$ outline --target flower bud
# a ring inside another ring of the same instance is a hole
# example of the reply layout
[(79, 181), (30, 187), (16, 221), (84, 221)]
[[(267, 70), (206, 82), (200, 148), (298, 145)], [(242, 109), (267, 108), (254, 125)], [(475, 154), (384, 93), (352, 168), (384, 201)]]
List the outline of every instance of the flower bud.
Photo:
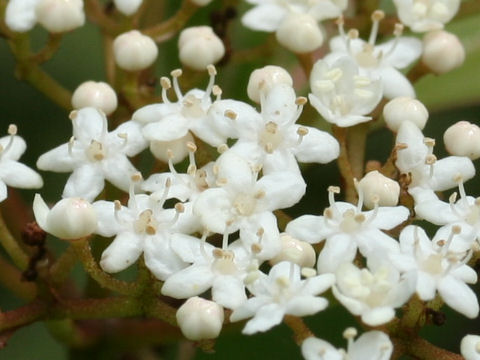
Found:
[(304, 241), (299, 240), (293, 237), (286, 233), (282, 233), (280, 236), (281, 244), (281, 249), (277, 256), (270, 261), (271, 264), (274, 265), (280, 262), (285, 261), (289, 261), (295, 263), (301, 267), (305, 267), (310, 268), (314, 266), (316, 259), (316, 255), (314, 250), (312, 246), (308, 243)]
[(224, 317), (223, 308), (215, 302), (198, 297), (191, 297), (177, 310), (176, 316), (177, 322), (183, 334), (187, 339), (196, 341), (206, 339), (212, 339), (218, 337), (223, 325)]
[(208, 65), (217, 63), (225, 54), (225, 48), (223, 43), (219, 37), (214, 33), (211, 27), (207, 26), (185, 28), (180, 35), (178, 43), (180, 61), (184, 65), (195, 70), (204, 71)]
[(253, 71), (250, 76), (247, 88), (247, 92), (250, 99), (256, 103), (260, 103), (260, 95), (262, 91), (266, 93), (276, 85), (281, 84), (286, 84), (293, 87), (293, 81), (290, 75), (286, 70), (281, 67), (272, 65), (268, 65), (264, 67)]
[(113, 0), (116, 8), (118, 9), (118, 11), (127, 16), (129, 16), (133, 15), (137, 11), (141, 4), (142, 4), (143, 0)]
[(74, 109), (79, 109), (85, 107), (93, 107), (103, 111), (107, 116), (114, 112), (117, 107), (117, 97), (115, 92), (109, 84), (102, 82), (87, 81), (77, 87), (73, 94), (71, 102)]
[(50, 32), (55, 33), (64, 32), (72, 30), (83, 25), (85, 21), (85, 15), (83, 9), (83, 0), (71, 0), (67, 1), (63, 0), (40, 0), (37, 4), (35, 9), (37, 21), (39, 23)]
[(194, 143), (194, 138), (189, 131), (185, 136), (179, 139), (171, 141), (160, 141), (152, 140), (150, 144), (150, 150), (155, 157), (160, 160), (164, 162), (168, 162), (170, 156), (174, 164), (181, 162), (188, 154), (189, 152), (187, 145), (189, 142)]
[(422, 61), (431, 71), (437, 74), (441, 74), (446, 73), (462, 65), (465, 58), (465, 50), (461, 42), (454, 34), (441, 30), (427, 33), (423, 40), (423, 50)]
[(66, 198), (61, 200), (50, 210), (40, 195), (36, 194), (34, 200), (33, 209), (36, 220), (39, 226), (45, 231), (61, 239), (78, 239), (90, 235), (96, 230), (97, 224), (97, 218), (96, 213), (92, 205), (86, 200), (79, 198)]
[(307, 14), (302, 14), (292, 13), (284, 18), (276, 32), (277, 41), (286, 48), (295, 53), (305, 53), (313, 51), (320, 47), (323, 43), (324, 37), (322, 32), (316, 20), (311, 16)]
[(403, 121), (408, 120), (413, 123), (421, 130), (425, 127), (429, 114), (426, 108), (419, 100), (408, 97), (398, 97), (389, 101), (384, 107), (383, 114), (387, 127), (397, 133)]
[(462, 355), (465, 359), (466, 360), (480, 360), (480, 336), (476, 335), (471, 335), (469, 334), (462, 338), (460, 346)]
[(195, 5), (201, 7), (208, 5), (213, 0), (189, 0)]
[(153, 64), (157, 57), (158, 51), (156, 44), (151, 38), (141, 33), (137, 30), (132, 30), (116, 37), (113, 44), (114, 57), (117, 65), (121, 68), (128, 71), (138, 71), (146, 68)]
[(359, 191), (363, 192), (364, 202), (365, 207), (370, 209), (374, 208), (376, 203), (380, 206), (396, 206), (398, 202), (400, 191), (400, 187), (398, 183), (375, 170), (368, 173), (359, 181)]
[(446, 149), (451, 154), (457, 156), (468, 156), (472, 161), (480, 157), (480, 129), (477, 125), (464, 121), (459, 121), (446, 130), (443, 137)]

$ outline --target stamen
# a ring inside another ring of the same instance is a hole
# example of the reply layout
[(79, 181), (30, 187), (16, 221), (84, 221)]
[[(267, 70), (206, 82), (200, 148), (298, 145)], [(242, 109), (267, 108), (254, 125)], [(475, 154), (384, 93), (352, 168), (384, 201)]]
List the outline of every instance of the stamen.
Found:
[(459, 174), (454, 177), (454, 181), (457, 182), (461, 199), (465, 206), (468, 206), (468, 201), (464, 186), (463, 181), (463, 177)]
[(223, 250), (227, 250), (228, 246), (228, 240), (229, 234), (226, 228), (223, 235), (222, 244), (222, 248)]
[(178, 101), (181, 101), (183, 98), (183, 96), (179, 86), (178, 79), (182, 74), (182, 70), (180, 69), (176, 69), (171, 72), (171, 75), (173, 79), (173, 87)]
[(336, 19), (335, 24), (337, 25), (339, 34), (341, 37), (345, 39), (344, 23), (344, 19), (343, 15), (341, 15)]
[(189, 152), (189, 165), (187, 169), (187, 173), (192, 176), (194, 176), (196, 172), (197, 168), (195, 158), (195, 153), (197, 150), (197, 146), (192, 142), (187, 142), (186, 146)]
[(451, 244), (454, 236), (460, 234), (461, 232), (461, 227), (458, 225), (454, 225), (453, 227), (452, 225), (451, 231), (447, 240), (443, 246), (442, 245), (441, 253), (444, 257), (446, 255)]
[(232, 110), (227, 110), (224, 112), (224, 116), (232, 120), (236, 120), (238, 116), (239, 115)]
[(357, 210), (359, 212), (363, 211), (362, 210), (364, 199), (364, 197), (363, 190), (360, 188), (358, 180), (355, 178), (353, 179), (355, 190), (356, 190), (358, 195)]
[(206, 239), (208, 235), (209, 232), (208, 231), (204, 231), (200, 240), (200, 252), (202, 256), (203, 256), (205, 260), (209, 260), (209, 257), (206, 252), (205, 247)]
[(9, 135), (13, 136), (17, 134), (18, 129), (16, 125), (14, 124), (10, 124), (7, 131)]
[(367, 220), (366, 224), (368, 224), (372, 222), (376, 217), (378, 215), (379, 203), (380, 199), (378, 195), (374, 194), (372, 197), (372, 202), (374, 203), (374, 207), (373, 211), (371, 215)]
[(397, 23), (396, 25), (395, 23), (394, 31), (393, 33), (395, 37), (394, 41), (391, 47), (387, 52), (385, 55), (385, 56), (389, 56), (394, 52), (400, 41), (400, 38), (403, 33), (404, 27), (404, 25), (399, 23)]
[(207, 88), (202, 99), (202, 102), (206, 102), (210, 97), (214, 85), (215, 79), (215, 77), (217, 73), (216, 69), (214, 65), (211, 64), (207, 66), (207, 70), (209, 75), (209, 82), (207, 86)]
[(334, 194), (339, 194), (340, 192), (340, 187), (334, 186), (329, 186), (328, 189), (328, 198), (330, 206), (330, 208), (337, 212), (337, 214), (341, 214), (340, 213), (336, 205), (334, 197)]
[(301, 275), (306, 278), (310, 278), (315, 276), (317, 275), (317, 271), (315, 269), (307, 267), (303, 267), (301, 270)]
[(343, 333), (343, 337), (348, 340), (347, 351), (350, 352), (354, 342), (354, 338), (356, 337), (358, 333), (356, 329), (352, 327), (348, 327)]
[(69, 140), (68, 145), (68, 150), (69, 156), (73, 156), (73, 148), (75, 139), (73, 135)]
[(156, 201), (157, 204), (156, 205), (159, 209), (163, 208), (163, 206), (167, 198), (171, 185), (171, 178), (167, 178), (165, 182), (164, 188), (162, 193), (160, 197), (158, 197), (158, 192), (153, 193), (151, 196), (154, 201)]
[(117, 135), (121, 140), (122, 138), (123, 142), (122, 146), (125, 146), (127, 144), (128, 140), (128, 134), (126, 133), (118, 133)]
[(114, 203), (114, 216), (117, 222), (120, 223), (121, 221), (119, 217), (119, 212), (122, 208), (122, 206), (119, 200), (115, 200)]
[(218, 85), (214, 85), (212, 89), (212, 94), (216, 97), (216, 101), (220, 101), (221, 100), (221, 96), (223, 91), (222, 90)]
[(298, 136), (297, 145), (300, 145), (303, 140), (304, 136), (306, 136), (308, 133), (308, 128), (301, 126), (297, 129), (297, 132)]
[(73, 121), (78, 115), (78, 111), (76, 110), (74, 110), (70, 112), (69, 117), (71, 121), (72, 119), (72, 123)]
[(143, 180), (142, 176), (140, 172), (135, 172), (137, 173), (132, 174), (130, 179), (131, 181), (129, 187), (129, 204), (131, 201), (132, 207), (136, 210), (134, 211), (138, 211), (138, 207), (135, 196), (135, 184)]
[(380, 21), (384, 19), (385, 15), (385, 13), (381, 10), (375, 10), (372, 14), (371, 18), (372, 22), (373, 22), (371, 31), (368, 42), (371, 45), (375, 45), (376, 40)]
[(160, 84), (162, 88), (162, 92), (161, 94), (163, 103), (168, 104), (170, 104), (170, 102), (167, 96), (167, 91), (172, 87), (170, 79), (166, 77), (161, 77), (160, 82)]
[(228, 150), (229, 148), (227, 144), (222, 144), (217, 147), (217, 152), (220, 154), (222, 154)]

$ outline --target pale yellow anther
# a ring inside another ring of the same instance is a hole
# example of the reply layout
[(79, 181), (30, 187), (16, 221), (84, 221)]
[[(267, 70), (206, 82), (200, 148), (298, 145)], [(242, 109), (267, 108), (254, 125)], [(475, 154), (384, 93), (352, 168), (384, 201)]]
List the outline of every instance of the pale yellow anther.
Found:
[(476, 201), (474, 202), (476, 206), (480, 206), (480, 197), (478, 197), (474, 200)]
[(296, 105), (298, 106), (302, 106), (306, 104), (308, 100), (306, 99), (308, 98), (304, 97), (300, 96), (302, 97), (297, 97), (296, 101), (295, 102)]
[(145, 232), (149, 235), (155, 235), (156, 231), (156, 228), (155, 227), (151, 225), (147, 225), (145, 228)]
[(160, 84), (163, 89), (167, 90), (171, 88), (171, 82), (169, 78), (165, 77), (161, 77), (160, 80)]
[(256, 281), (259, 277), (260, 275), (259, 271), (253, 271), (249, 273), (248, 273), (244, 280), (244, 284), (249, 285)]
[(232, 110), (227, 110), (224, 112), (224, 116), (232, 120), (236, 120), (238, 116), (237, 113)]
[(265, 130), (270, 133), (275, 134), (278, 128), (278, 126), (275, 122), (269, 121), (265, 126)]
[(327, 219), (332, 219), (333, 217), (333, 212), (330, 208), (326, 208), (324, 211), (324, 217), (329, 218)]
[(381, 10), (376, 10), (372, 13), (371, 17), (372, 21), (380, 21), (384, 19), (385, 17), (385, 12)]
[(178, 202), (178, 203), (175, 204), (175, 210), (179, 213), (183, 213), (185, 211), (185, 207), (183, 203)]
[(217, 74), (217, 72), (215, 66), (212, 64), (211, 64), (207, 66), (207, 70), (209, 75), (212, 76), (218, 75)]
[(167, 156), (170, 160), (171, 159), (174, 157), (174, 154), (172, 150), (170, 149), (168, 149), (166, 150)]
[(275, 279), (275, 282), (281, 287), (289, 287), (290, 285), (290, 281), (287, 277), (283, 276), (279, 276), (279, 277)]
[(125, 140), (129, 139), (128, 138), (128, 134), (126, 133), (118, 133), (117, 136), (122, 139)]
[(218, 154), (222, 154), (228, 150), (229, 148), (227, 144), (222, 144), (217, 147)]
[(395, 148), (397, 151), (400, 150), (406, 149), (408, 148), (408, 144), (404, 143), (399, 143), (397, 144), (396, 144)]
[(120, 201), (119, 200), (115, 200), (114, 203), (114, 209), (117, 211), (121, 210), (122, 206)]
[(217, 258), (222, 258), (224, 253), (222, 249), (215, 248), (212, 252), (213, 257), (219, 259)]
[(17, 134), (17, 130), (18, 130), (16, 125), (14, 124), (10, 124), (8, 128), (8, 134), (11, 135), (15, 135)]
[(335, 194), (339, 194), (340, 192), (340, 187), (336, 186), (329, 186), (328, 188), (328, 192), (331, 192)]
[(214, 175), (218, 175), (219, 171), (219, 169), (218, 165), (213, 165), (212, 170), (212, 171)]
[(396, 23), (394, 27), (394, 32), (392, 33), (396, 36), (401, 36), (403, 33), (404, 29), (404, 25), (400, 23)]
[(138, 182), (142, 181), (143, 178), (140, 172), (137, 172), (131, 175), (131, 180), (134, 182)]
[(460, 234), (461, 232), (461, 226), (457, 225), (453, 225), (451, 231), (452, 229), (452, 234)]
[(445, 246), (446, 242), (446, 240), (442, 239), (440, 240), (439, 240), (435, 243), (440, 247), (441, 247)]
[(451, 194), (449, 198), (449, 203), (454, 204), (456, 202), (457, 198), (457, 193), (455, 192)]
[(221, 95), (223, 91), (222, 90), (219, 85), (214, 85), (212, 88), (212, 94), (215, 96), (219, 96)]
[(341, 15), (335, 20), (335, 24), (338, 25), (344, 25), (345, 22), (344, 19), (343, 15)]
[(172, 77), (177, 78), (181, 76), (182, 76), (183, 73), (181, 69), (176, 69), (172, 71), (170, 72), (172, 73), (170, 73)]
[(308, 278), (316, 276), (317, 274), (316, 270), (312, 268), (308, 267), (303, 267), (301, 270), (301, 275), (306, 278)]
[(350, 29), (347, 34), (348, 38), (353, 39), (357, 39), (359, 36), (359, 31), (356, 29)]
[(300, 136), (304, 136), (308, 134), (308, 128), (301, 126), (297, 129), (297, 134)]
[(478, 341), (475, 346), (475, 351), (478, 353), (480, 353), (480, 341)]
[(263, 237), (264, 233), (264, 228), (262, 227), (260, 227), (257, 231), (256, 235), (260, 238)]
[(188, 151), (192, 152), (196, 152), (197, 151), (197, 147), (194, 143), (189, 141), (189, 142), (186, 143), (186, 148), (187, 146)]
[(262, 246), (260, 244), (256, 243), (253, 243), (251, 247), (252, 253), (257, 254), (261, 252), (262, 250)]
[(364, 214), (356, 214), (354, 218), (354, 220), (358, 223), (363, 223), (366, 219)]
[(72, 121), (73, 120), (77, 117), (78, 113), (78, 111), (76, 110), (74, 110), (70, 112), (69, 117)]
[(437, 157), (435, 155), (431, 154), (430, 154), (426, 156), (425, 160), (425, 164), (428, 165), (432, 165), (437, 161)]
[(343, 337), (346, 339), (352, 339), (356, 337), (358, 333), (356, 329), (352, 327), (348, 327), (343, 333)]
[(254, 196), (254, 198), (258, 200), (259, 199), (260, 199), (264, 198), (266, 194), (265, 191), (261, 190), (257, 192)]
[(463, 183), (463, 178), (461, 174), (456, 174), (453, 178), (453, 180), (457, 183)]
[(434, 147), (435, 145), (435, 139), (426, 137), (424, 139), (424, 144), (429, 147)]
[(274, 148), (272, 143), (266, 143), (265, 146), (265, 151), (270, 154), (273, 153)]
[(226, 185), (228, 181), (227, 180), (226, 178), (220, 178), (216, 180), (216, 185), (218, 186), (222, 186)]
[(165, 187), (169, 188), (171, 185), (172, 181), (170, 177), (166, 179), (165, 183)]

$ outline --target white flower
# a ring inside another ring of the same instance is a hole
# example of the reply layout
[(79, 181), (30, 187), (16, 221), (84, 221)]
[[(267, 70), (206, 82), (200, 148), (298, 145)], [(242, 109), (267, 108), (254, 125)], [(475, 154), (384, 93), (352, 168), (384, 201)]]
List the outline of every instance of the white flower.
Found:
[(465, 360), (480, 360), (480, 336), (476, 335), (471, 335), (469, 334), (462, 338), (461, 345), (461, 353)]
[(113, 45), (113, 51), (115, 63), (122, 69), (128, 71), (139, 71), (145, 69), (154, 63), (158, 55), (158, 49), (153, 39), (137, 30), (131, 30), (117, 36), (114, 40)]
[(43, 186), (43, 181), (39, 174), (25, 165), (20, 163), (17, 161), (26, 150), (26, 143), (21, 137), (16, 135), (17, 131), (17, 127), (14, 125), (10, 125), (8, 129), (9, 135), (4, 137), (0, 138), (0, 203), (7, 198), (7, 185), (9, 186), (21, 188), (39, 188)]
[[(232, 120), (236, 131), (232, 135), (239, 139), (230, 150), (248, 159), (253, 163), (263, 165), (263, 173), (267, 174), (277, 171), (290, 171), (299, 172), (297, 161), (305, 162), (328, 163), (339, 156), (339, 146), (337, 140), (326, 132), (307, 126), (295, 124), (301, 113), (306, 99), (302, 98), (296, 98), (293, 88), (286, 84), (278, 84), (268, 92), (261, 102), (261, 113), (248, 106), (242, 109), (237, 107), (239, 111)], [(229, 104), (227, 102), (224, 106), (228, 108)]]
[(409, 26), (412, 31), (417, 32), (423, 32), (442, 29), (446, 23), (450, 21), (454, 17), (458, 10), (460, 5), (460, 0), (394, 0), (398, 15), (403, 24)]
[(473, 319), (478, 315), (479, 306), (476, 294), (464, 283), (476, 283), (477, 275), (473, 269), (466, 265), (469, 256), (462, 253), (451, 252), (453, 238), (460, 232), (459, 227), (453, 227), (447, 239), (437, 234), (431, 242), (424, 230), (416, 226), (407, 226), (400, 235), (400, 242), (401, 254), (391, 257), (391, 262), (403, 272), (416, 278), (416, 291), (420, 299), (427, 301), (434, 299), (437, 290), (447, 305), (466, 316)]
[(28, 31), (34, 27), (37, 21), (35, 10), (36, 5), (40, 0), (9, 0), (6, 9), (5, 16), (5, 20), (6, 24), (11, 30), (19, 32), (24, 32)]
[(126, 156), (134, 156), (146, 147), (146, 143), (141, 135), (139, 124), (130, 121), (122, 124), (114, 132), (107, 132), (107, 120), (104, 114), (93, 108), (84, 108), (71, 113), (73, 128), (73, 136), (68, 143), (61, 145), (40, 156), (37, 162), (38, 169), (60, 172), (73, 172), (67, 182), (63, 193), (63, 197), (81, 197), (91, 201), (103, 190), (105, 179), (122, 190), (128, 191), (130, 182), (130, 176), (137, 172)]
[(182, 64), (195, 70), (200, 71), (204, 71), (208, 65), (216, 63), (221, 60), (225, 53), (225, 47), (221, 39), (216, 35), (211, 27), (207, 26), (196, 26), (186, 28), (181, 32), (178, 40), (179, 58)]
[[(98, 201), (93, 203), (98, 215), (98, 226), (97, 233), (105, 237), (116, 236), (112, 242), (102, 254), (100, 265), (106, 272), (115, 273), (123, 270), (135, 262), (143, 252), (146, 266), (159, 279), (163, 281), (177, 271), (186, 267), (187, 263), (183, 262), (172, 249), (170, 245), (173, 236), (182, 236), (182, 230), (177, 221), (183, 209), (181, 205), (173, 209), (162, 209), (166, 196), (133, 195), (133, 183), (130, 192), (128, 207), (124, 207), (118, 202)], [(167, 185), (165, 193), (169, 192)]]
[(339, 265), (353, 260), (358, 248), (363, 255), (367, 256), (374, 250), (382, 249), (387, 252), (398, 252), (398, 242), (380, 230), (389, 230), (400, 224), (408, 218), (409, 212), (407, 208), (401, 206), (395, 207), (378, 207), (378, 203), (372, 211), (362, 211), (363, 201), (363, 193), (359, 198), (358, 206), (344, 202), (334, 202), (334, 193), (340, 190), (334, 187), (329, 187), (329, 193), (330, 206), (324, 212), (324, 216), (304, 215), (290, 222), (286, 228), (286, 232), (299, 239), (311, 243), (317, 243), (326, 239), (326, 243), (319, 255), (317, 268), (320, 273), (329, 272), (335, 272)]
[(383, 92), (385, 97), (390, 98), (401, 96), (406, 96), (415, 97), (415, 91), (409, 81), (398, 69), (403, 69), (419, 58), (422, 52), (422, 44), (420, 40), (412, 37), (402, 37), (402, 25), (397, 25), (395, 31), (395, 39), (379, 45), (375, 44), (380, 20), (383, 19), (384, 14), (380, 11), (376, 11), (372, 16), (373, 24), (370, 36), (368, 42), (358, 38), (358, 32), (353, 30), (346, 34), (343, 29), (343, 23), (339, 21), (339, 28), (340, 36), (334, 37), (330, 42), (331, 53), (326, 56), (324, 60), (331, 64), (340, 57), (347, 55), (351, 57), (358, 65), (360, 69), (360, 75), (365, 75), (372, 79), (380, 78), (383, 84)]
[(364, 360), (368, 359), (377, 360), (389, 360), (393, 350), (393, 345), (387, 335), (380, 331), (371, 331), (364, 333), (355, 341), (353, 339), (356, 335), (356, 330), (352, 328), (347, 328), (344, 333), (344, 337), (348, 339), (348, 348), (346, 353), (343, 349), (338, 350), (324, 340), (312, 337), (306, 339), (302, 344), (301, 348), (303, 357), (307, 360), (342, 360), (346, 358), (350, 360)]
[(315, 63), (310, 76), (310, 85), (313, 93), (308, 95), (312, 105), (323, 117), (327, 121), (341, 127), (347, 127), (371, 120), (371, 116), (365, 116), (373, 111), (380, 101), (383, 95), (382, 88), (382, 82), (378, 79), (373, 79), (367, 76), (360, 76), (358, 67), (354, 61), (348, 56), (337, 58), (330, 66), (326, 61), (320, 60)]
[(115, 111), (118, 103), (117, 96), (113, 88), (109, 84), (104, 82), (86, 81), (78, 86), (73, 93), (71, 101), (72, 105), (76, 110), (85, 107), (95, 107), (102, 111), (107, 115), (109, 115)]
[(272, 327), (279, 324), (285, 315), (303, 316), (312, 315), (326, 308), (328, 304), (327, 300), (321, 297), (316, 296), (327, 290), (335, 282), (333, 274), (327, 274), (311, 277), (301, 281), (300, 274), (300, 268), (295, 264), (287, 262), (282, 262), (272, 267), (267, 277), (264, 273), (259, 274), (260, 277), (247, 287), (254, 296), (246, 301), (243, 305), (235, 309), (229, 319), (234, 322), (242, 320), (253, 316), (247, 323), (242, 333), (249, 334), (266, 331)]
[(386, 261), (383, 254), (376, 254), (368, 259), (368, 268), (359, 269), (351, 263), (344, 263), (339, 266), (335, 274), (336, 278), (336, 283), (332, 289), (334, 296), (353, 314), (361, 317), (362, 322), (371, 326), (376, 326), (384, 324), (392, 320), (395, 315), (394, 308), (399, 307), (405, 303), (412, 294), (414, 289), (414, 284), (411, 278), (405, 277), (401, 277), (399, 271)]
[(243, 304), (246, 300), (244, 280), (250, 267), (253, 257), (238, 240), (223, 249), (216, 248), (205, 242), (205, 238), (200, 239), (189, 237), (176, 238), (172, 239), (172, 249), (186, 262), (194, 263), (190, 266), (177, 272), (168, 278), (162, 288), (162, 294), (176, 298), (188, 298), (202, 293), (211, 288), (213, 301), (227, 308), (233, 309)]

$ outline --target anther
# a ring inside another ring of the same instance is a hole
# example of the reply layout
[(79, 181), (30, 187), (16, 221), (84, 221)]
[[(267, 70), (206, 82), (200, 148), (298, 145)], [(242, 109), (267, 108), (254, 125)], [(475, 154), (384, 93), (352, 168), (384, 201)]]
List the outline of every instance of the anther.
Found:
[(8, 134), (12, 136), (16, 135), (17, 134), (17, 130), (18, 130), (16, 125), (14, 124), (10, 124), (8, 128)]
[(135, 172), (135, 173), (131, 175), (131, 180), (134, 182), (139, 182), (143, 180), (142, 176), (140, 172)]
[(183, 203), (179, 202), (174, 205), (176, 206), (174, 206), (177, 213), (183, 213), (185, 211), (185, 207)]
[(217, 147), (217, 152), (220, 154), (222, 154), (228, 150), (229, 148), (227, 144), (222, 144)]
[(160, 82), (161, 88), (167, 90), (171, 88), (171, 82), (169, 78), (165, 77), (161, 77)]
[(356, 329), (352, 327), (350, 327), (346, 329), (345, 330), (343, 333), (343, 337), (348, 340), (356, 337), (358, 333)]
[(181, 76), (182, 76), (183, 73), (181, 69), (176, 69), (172, 71), (170, 72), (172, 73), (170, 73), (172, 77), (177, 78)]
[(341, 15), (335, 20), (335, 24), (338, 25), (339, 25), (343, 26), (345, 22), (344, 19), (343, 15)]
[(350, 29), (347, 34), (348, 38), (351, 39), (357, 39), (359, 36), (359, 31), (356, 29)]
[(78, 111), (76, 110), (74, 110), (70, 112), (69, 117), (72, 121), (77, 117), (78, 113)]
[(455, 226), (452, 226), (452, 234), (460, 234), (461, 232), (461, 226), (457, 225), (453, 225)]
[(301, 126), (297, 129), (297, 134), (302, 137), (308, 134), (308, 128)]
[(430, 147), (434, 147), (435, 145), (435, 139), (427, 137), (425, 137), (423, 141), (426, 146)]
[(232, 120), (236, 120), (238, 116), (238, 114), (231, 110), (227, 110), (224, 112), (224, 116)]
[(259, 254), (262, 250), (263, 249), (261, 244), (255, 243), (253, 245), (252, 243), (251, 249), (252, 253), (257, 254)]
[(192, 152), (196, 152), (197, 151), (197, 147), (194, 143), (189, 141), (189, 142), (186, 143), (186, 148), (187, 146), (188, 151)]
[(295, 100), (295, 104), (298, 106), (302, 106), (306, 104), (308, 100), (307, 99), (306, 97), (299, 97)]
[(266, 194), (265, 191), (261, 190), (257, 192), (254, 196), (254, 198), (258, 200), (259, 199), (260, 199), (264, 198)]
[(376, 10), (372, 13), (371, 18), (371, 20), (375, 22), (376, 21), (380, 21), (384, 19), (385, 18), (385, 14), (384, 11), (380, 10)]
[(437, 157), (435, 155), (431, 154), (430, 154), (426, 156), (425, 160), (425, 164), (428, 165), (432, 165), (437, 161)]
[(404, 25), (400, 23), (396, 23), (394, 27), (394, 31), (393, 34), (398, 37), (402, 35), (404, 30)]
[(224, 253), (222, 249), (215, 248), (214, 250), (213, 248), (212, 254), (214, 258), (219, 259), (223, 257), (223, 253)]
[(223, 92), (221, 88), (217, 85), (213, 85), (212, 90), (212, 94), (217, 97), (217, 100), (220, 100), (220, 98)]
[(115, 211), (117, 211), (121, 210), (122, 206), (120, 201), (119, 200), (115, 200), (114, 203), (114, 207)]
[(207, 66), (207, 70), (209, 75), (212, 76), (218, 75), (217, 74), (217, 72), (215, 66), (212, 64), (211, 64)]
[(174, 157), (174, 154), (172, 150), (171, 149), (167, 149), (167, 156), (170, 160), (171, 159)]
[(68, 152), (71, 157), (73, 154), (73, 148), (75, 139), (73, 135), (69, 140), (68, 145)]
[(336, 186), (329, 186), (328, 188), (328, 192), (334, 193), (335, 194), (339, 194), (340, 192), (340, 187)]
[(303, 267), (301, 270), (301, 275), (306, 278), (310, 278), (316, 276), (317, 274), (316, 270), (312, 268), (307, 267)]

